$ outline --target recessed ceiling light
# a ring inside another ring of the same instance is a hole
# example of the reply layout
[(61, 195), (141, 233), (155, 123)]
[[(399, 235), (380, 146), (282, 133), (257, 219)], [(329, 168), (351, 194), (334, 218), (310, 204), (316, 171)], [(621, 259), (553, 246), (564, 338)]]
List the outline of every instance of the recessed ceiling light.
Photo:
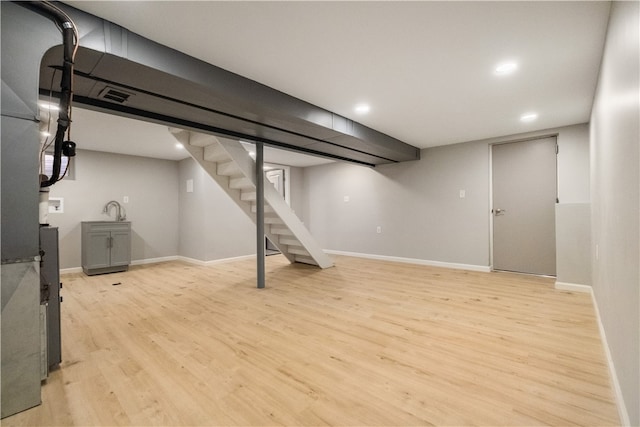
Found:
[(359, 104), (354, 107), (354, 111), (358, 114), (365, 114), (369, 112), (370, 111), (370, 107), (368, 104), (362, 103), (360, 104)]
[(50, 132), (43, 131), (39, 133), (41, 134), (41, 136), (45, 137), (49, 137), (51, 136)]
[(528, 113), (524, 114), (520, 117), (520, 121), (525, 122), (530, 122), (535, 121), (538, 117), (538, 115), (539, 114), (531, 112), (533, 113)]
[(175, 146), (177, 149), (182, 149), (184, 148), (183, 144), (179, 143), (176, 143)]
[(504, 75), (508, 75), (516, 71), (518, 67), (518, 63), (512, 61), (510, 62), (504, 62), (497, 65), (494, 69), (494, 74), (502, 76)]

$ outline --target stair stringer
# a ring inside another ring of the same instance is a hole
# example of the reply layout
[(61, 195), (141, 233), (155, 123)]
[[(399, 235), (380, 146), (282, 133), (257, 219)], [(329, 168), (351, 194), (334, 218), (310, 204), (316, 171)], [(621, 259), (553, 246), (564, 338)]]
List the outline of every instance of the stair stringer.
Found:
[(204, 148), (190, 145), (189, 140), (191, 131), (170, 129), (172, 134), (183, 146), (187, 150), (191, 156), (214, 180), (247, 216), (255, 223), (256, 219), (255, 214), (251, 212), (251, 205), (240, 199), (241, 190), (236, 190), (229, 187), (229, 177), (217, 174), (217, 163), (206, 161), (204, 158)]
[[(241, 199), (242, 191), (230, 187), (231, 176), (218, 174), (218, 163), (206, 160), (204, 147), (208, 145), (219, 144), (225, 151), (241, 172), (243, 176), (251, 182), (255, 192), (255, 163), (239, 142), (199, 133), (176, 129), (169, 129), (174, 137), (180, 142), (193, 158), (214, 180), (236, 204), (255, 224), (257, 220), (256, 214), (252, 210), (251, 202)], [(326, 253), (322, 250), (311, 235), (274, 187), (270, 185), (264, 185), (265, 205), (269, 206), (309, 254), (314, 264), (322, 268), (332, 267), (333, 263)], [(291, 263), (302, 260), (298, 255), (289, 252), (289, 245), (281, 243), (279, 236), (271, 232), (272, 226), (282, 228), (282, 224), (265, 224), (265, 234)], [(266, 176), (264, 181), (268, 183)], [(303, 262), (307, 263), (306, 258)]]
[[(333, 263), (329, 257), (318, 244), (311, 234), (279, 193), (269, 182), (265, 175), (264, 196), (265, 202), (271, 207), (277, 216), (281, 219), (318, 265), (322, 268), (332, 267)], [(239, 142), (223, 138), (218, 138), (218, 141), (236, 163), (244, 175), (251, 180), (255, 185), (255, 163)], [(286, 252), (282, 248), (278, 237), (274, 240), (270, 236), (270, 240), (283, 252)], [(279, 227), (276, 225), (269, 225), (268, 228)]]

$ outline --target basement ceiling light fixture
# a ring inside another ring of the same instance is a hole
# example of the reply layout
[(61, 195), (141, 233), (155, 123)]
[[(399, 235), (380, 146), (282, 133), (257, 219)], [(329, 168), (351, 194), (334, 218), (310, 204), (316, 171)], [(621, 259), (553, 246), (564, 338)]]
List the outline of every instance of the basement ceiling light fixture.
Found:
[(176, 143), (175, 146), (177, 149), (182, 149), (184, 148), (183, 144), (179, 143)]
[(366, 114), (370, 111), (370, 107), (368, 104), (364, 103), (359, 103), (361, 104), (357, 104), (354, 108), (355, 113), (359, 114), (360, 115)]
[(529, 113), (524, 113), (526, 114), (521, 115), (520, 120), (522, 122), (530, 122), (534, 121), (538, 118), (538, 114), (533, 112)]
[(499, 76), (503, 76), (511, 74), (517, 70), (518, 69), (518, 65), (517, 63), (513, 61), (508, 61), (510, 62), (504, 62), (497, 65), (494, 69), (494, 74), (498, 75)]

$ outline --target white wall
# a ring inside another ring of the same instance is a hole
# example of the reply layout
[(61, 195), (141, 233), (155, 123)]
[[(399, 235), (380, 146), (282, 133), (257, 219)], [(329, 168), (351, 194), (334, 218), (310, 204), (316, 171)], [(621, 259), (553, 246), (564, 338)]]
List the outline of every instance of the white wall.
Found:
[[(562, 156), (558, 157), (559, 195), (561, 200), (589, 202), (589, 161), (588, 126), (583, 124), (556, 129), (426, 149), (421, 151), (421, 160), (380, 166), (373, 169), (342, 163), (306, 168), (304, 172), (305, 203), (304, 218), (312, 233), (324, 248), (341, 251), (486, 267), (490, 262), (490, 225), (489, 166), (490, 144), (556, 134)], [(459, 197), (459, 190), (466, 190), (465, 199)], [(376, 233), (376, 226), (382, 227), (382, 233)], [(349, 202), (344, 202), (344, 196), (349, 196)]]
[(592, 235), (593, 290), (622, 396), (626, 407), (626, 422), (632, 425), (640, 425), (640, 217), (640, 82), (640, 43), (639, 20), (640, 8), (638, 2), (613, 2), (601, 68), (591, 120), (591, 189), (592, 211), (591, 223)]
[[(75, 180), (63, 180), (51, 188), (50, 197), (64, 197), (64, 213), (49, 214), (49, 224), (59, 227), (60, 245), (60, 265), (62, 269), (81, 267), (81, 221), (114, 219), (116, 211), (112, 209), (112, 217), (102, 213), (104, 205), (111, 200), (117, 200), (126, 208), (127, 220), (131, 221), (132, 231), (132, 260), (137, 260), (173, 256), (177, 253), (178, 245), (178, 188), (178, 162), (92, 151), (79, 150), (75, 160)], [(129, 203), (123, 204), (123, 196), (129, 196)]]

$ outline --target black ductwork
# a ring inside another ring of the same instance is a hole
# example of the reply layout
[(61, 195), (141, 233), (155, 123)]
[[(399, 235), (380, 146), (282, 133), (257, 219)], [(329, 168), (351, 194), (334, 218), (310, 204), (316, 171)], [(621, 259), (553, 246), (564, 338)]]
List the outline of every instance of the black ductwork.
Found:
[[(61, 4), (73, 19), (79, 29), (81, 37), (75, 63), (74, 102), (93, 109), (228, 137), (260, 142), (277, 147), (372, 166), (379, 164), (419, 159), (419, 149), (353, 121), (261, 84), (149, 40), (109, 22)], [(41, 66), (41, 93), (49, 94), (52, 89), (46, 86), (55, 70), (60, 69), (61, 47), (52, 48), (44, 57)]]

